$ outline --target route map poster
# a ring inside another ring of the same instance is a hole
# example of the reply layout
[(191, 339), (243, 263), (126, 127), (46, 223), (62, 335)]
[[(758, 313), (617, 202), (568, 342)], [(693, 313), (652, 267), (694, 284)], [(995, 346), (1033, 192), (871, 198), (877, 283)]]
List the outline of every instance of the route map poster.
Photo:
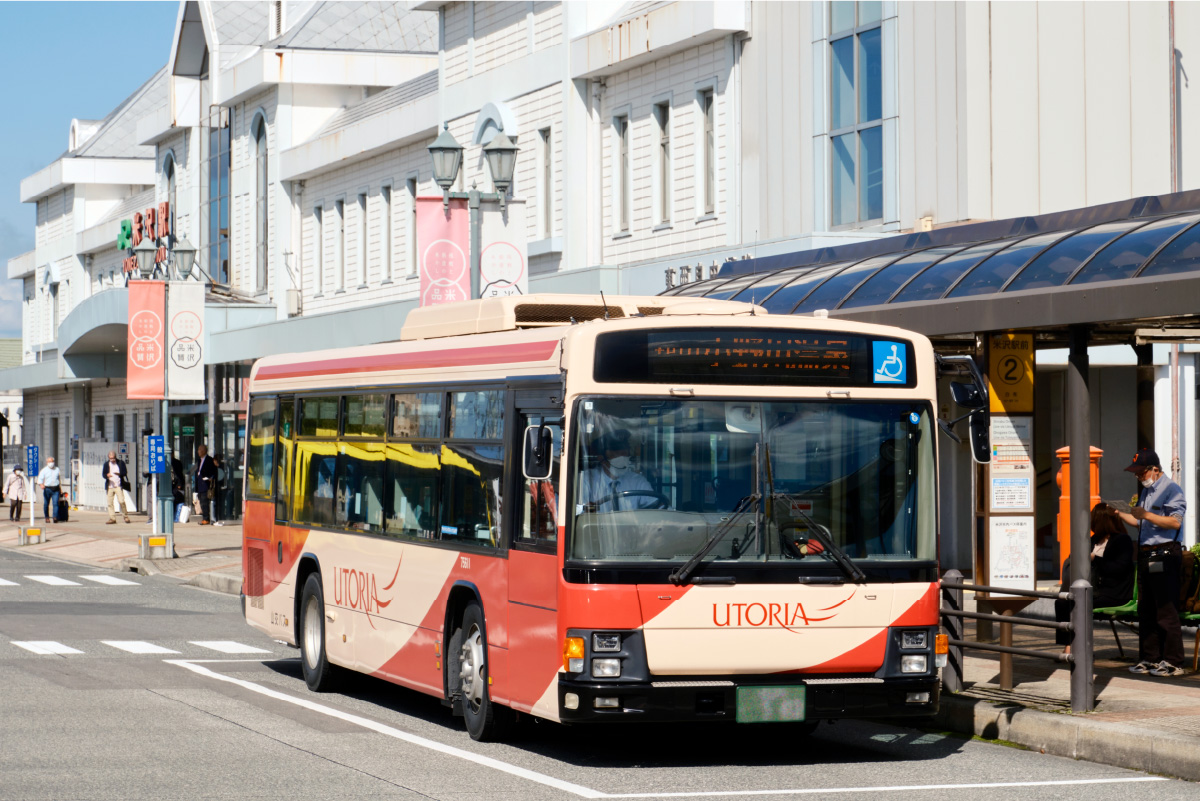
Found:
[[(1035, 518), (1030, 516), (989, 517), (988, 558), (989, 577), (987, 585), (1024, 590), (1035, 590)], [(991, 593), (990, 598), (1013, 597), (1007, 594)]]
[(1035, 477), (1033, 458), (1033, 418), (1029, 416), (1010, 417), (993, 413), (990, 427), (991, 449), (991, 461), (989, 467), (989, 511), (993, 513), (1033, 512)]

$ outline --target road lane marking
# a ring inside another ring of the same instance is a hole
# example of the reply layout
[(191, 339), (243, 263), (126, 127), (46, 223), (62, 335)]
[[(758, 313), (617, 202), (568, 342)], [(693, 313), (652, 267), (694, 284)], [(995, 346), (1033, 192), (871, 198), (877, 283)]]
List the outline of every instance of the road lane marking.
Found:
[(272, 653), (268, 650), (232, 641), (189, 641), (191, 644), (223, 653), (232, 654)]
[(832, 788), (799, 788), (789, 789), (686, 792), (681, 793), (661, 792), (602, 794), (602, 798), (611, 799), (634, 798), (700, 798), (756, 796), (835, 794), (944, 790), (998, 789), (1025, 787), (1044, 787), (1111, 784), (1168, 781), (1168, 777), (1150, 776), (1135, 776), (1093, 779), (947, 784), (876, 786)]
[(126, 585), (135, 586), (141, 585), (137, 582), (105, 574), (89, 574), (87, 575), (80, 575), (79, 577), (87, 580), (111, 586), (122, 586)]
[(53, 655), (82, 654), (84, 652), (57, 642), (51, 641), (11, 641), (11, 644), (39, 655)]
[(27, 575), (25, 578), (45, 584), (53, 586), (83, 586), (77, 582), (56, 576), (48, 575)]
[(189, 660), (163, 660), (169, 664), (180, 666), (193, 672), (216, 680), (236, 685), (253, 692), (321, 714), (355, 724), (372, 731), (424, 748), (468, 761), (585, 798), (605, 798), (603, 793), (540, 773), (396, 729), (376, 721), (341, 711), (309, 700), (291, 696), (252, 682), (227, 676)]
[(0, 586), (19, 586), (18, 582), (14, 582), (4, 579), (0, 578)]
[(141, 641), (100, 641), (105, 645), (135, 654), (178, 654), (180, 652), (147, 642)]
[(182, 667), (200, 675), (239, 686), (250, 691), (321, 714), (339, 719), (412, 744), (488, 767), (547, 786), (553, 787), (583, 798), (608, 799), (639, 798), (703, 798), (752, 796), (833, 794), (946, 790), (957, 790), (1092, 785), (1168, 781), (1166, 777), (1137, 775), (1122, 777), (1089, 779), (931, 785), (870, 786), (835, 788), (812, 788), (687, 792), (607, 793), (557, 779), (550, 776), (405, 732), (375, 721), (345, 712), (305, 699), (289, 695), (252, 682), (220, 674), (200, 664), (224, 664), (258, 660), (164, 660), (165, 663)]

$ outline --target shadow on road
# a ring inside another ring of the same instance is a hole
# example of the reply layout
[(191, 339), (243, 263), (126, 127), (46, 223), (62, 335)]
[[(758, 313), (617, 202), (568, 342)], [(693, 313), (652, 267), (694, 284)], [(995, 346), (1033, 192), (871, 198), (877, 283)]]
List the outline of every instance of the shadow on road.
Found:
[[(846, 720), (831, 724), (823, 721), (812, 735), (806, 736), (798, 727), (786, 724), (739, 725), (732, 723), (657, 724), (632, 722), (569, 727), (524, 715), (506, 745), (530, 754), (576, 766), (592, 768), (685, 768), (711, 766), (716, 760), (725, 765), (756, 766), (801, 766), (813, 764), (868, 764), (908, 760), (939, 760), (960, 751), (966, 739), (958, 735), (921, 730), (932, 723), (924, 719), (889, 722)], [(343, 675), (338, 691), (329, 700), (344, 696), (379, 708), (381, 721), (387, 717), (384, 711), (417, 719), (466, 738), (462, 719), (454, 717), (440, 700), (374, 677), (351, 673)], [(278, 674), (303, 682), (299, 658), (263, 663)]]

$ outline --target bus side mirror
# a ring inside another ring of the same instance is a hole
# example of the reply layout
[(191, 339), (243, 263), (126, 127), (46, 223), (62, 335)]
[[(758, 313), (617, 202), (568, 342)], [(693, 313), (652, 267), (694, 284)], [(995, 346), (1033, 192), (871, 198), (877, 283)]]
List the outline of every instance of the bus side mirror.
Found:
[(973, 383), (951, 382), (950, 387), (951, 394), (956, 405), (965, 409), (977, 410), (983, 408), (986, 402), (977, 385)]
[(990, 413), (983, 408), (970, 414), (969, 429), (970, 445), (974, 461), (981, 464), (990, 463), (991, 452), (990, 447)]
[(531, 480), (546, 480), (550, 478), (552, 469), (553, 435), (551, 429), (543, 425), (531, 425), (526, 428), (523, 443), (523, 473), (525, 478)]

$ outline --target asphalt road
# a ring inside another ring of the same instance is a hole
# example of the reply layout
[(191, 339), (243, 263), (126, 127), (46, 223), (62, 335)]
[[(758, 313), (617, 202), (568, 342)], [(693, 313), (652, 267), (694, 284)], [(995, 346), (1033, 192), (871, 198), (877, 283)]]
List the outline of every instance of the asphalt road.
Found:
[(729, 726), (567, 728), (539, 721), (526, 724), (510, 744), (477, 744), (438, 701), (367, 677), (356, 677), (338, 694), (314, 695), (305, 688), (295, 650), (274, 643), (243, 624), (237, 599), (178, 584), (168, 579), (113, 573), (0, 550), (0, 799), (305, 799), (431, 799), (714, 798), (779, 799), (813, 797), (1024, 799), (1080, 799), (1106, 801), (1145, 795), (1159, 801), (1200, 798), (1197, 785), (910, 728), (863, 722), (824, 723), (812, 738), (797, 738), (783, 725), (754, 730)]

